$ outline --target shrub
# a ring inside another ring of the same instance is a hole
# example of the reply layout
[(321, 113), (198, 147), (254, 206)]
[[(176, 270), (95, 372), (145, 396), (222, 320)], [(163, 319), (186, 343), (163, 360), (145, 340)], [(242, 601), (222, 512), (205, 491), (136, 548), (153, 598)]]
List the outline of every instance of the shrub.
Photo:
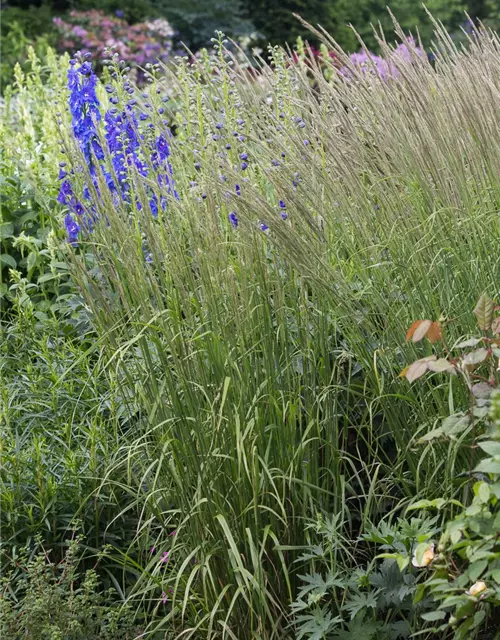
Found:
[[(83, 539), (79, 537), (70, 541), (64, 556), (60, 563), (51, 560), (52, 552), (43, 548), (35, 555), (30, 555), (27, 549), (23, 550), (18, 559), (15, 581), (12, 572), (2, 576), (0, 599), (1, 606), (0, 629), (2, 636), (10, 639), (25, 638), (32, 640), (58, 639), (77, 640), (131, 640), (137, 637), (139, 630), (134, 626), (131, 609), (117, 601), (113, 589), (103, 592), (96, 572), (92, 568), (83, 573), (80, 568), (80, 545)], [(17, 593), (13, 593), (13, 584), (17, 585)]]
[(128, 64), (135, 67), (144, 67), (159, 60), (166, 61), (171, 53), (173, 32), (167, 20), (157, 18), (151, 21), (130, 25), (124, 20), (116, 16), (108, 16), (98, 9), (88, 11), (71, 11), (67, 19), (54, 18), (54, 22), (62, 36), (58, 46), (63, 50), (80, 50), (91, 53), (95, 58), (100, 59), (106, 50), (110, 49)]

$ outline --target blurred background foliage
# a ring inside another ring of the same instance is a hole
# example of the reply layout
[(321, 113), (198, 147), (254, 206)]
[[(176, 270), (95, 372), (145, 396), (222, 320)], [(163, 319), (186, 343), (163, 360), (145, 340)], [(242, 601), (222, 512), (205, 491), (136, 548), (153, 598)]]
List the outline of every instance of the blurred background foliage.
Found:
[[(340, 46), (347, 50), (359, 49), (359, 43), (349, 25), (353, 26), (369, 47), (376, 50), (377, 46), (371, 26), (381, 26), (387, 31), (392, 31), (392, 19), (385, 6), (390, 7), (403, 29), (418, 32), (424, 44), (429, 47), (432, 36), (432, 25), (422, 4), (409, 0), (360, 0), (354, 3), (344, 0), (206, 0), (202, 3), (192, 0), (82, 0), (77, 3), (72, 0), (13, 0), (1, 3), (2, 86), (12, 81), (12, 69), (16, 61), (21, 60), (29, 43), (39, 50), (48, 45), (56, 45), (60, 37), (53, 21), (54, 16), (63, 18), (72, 10), (84, 11), (98, 9), (109, 15), (118, 15), (132, 25), (148, 19), (163, 18), (168, 20), (176, 32), (176, 45), (184, 44), (194, 51), (208, 44), (216, 29), (220, 29), (230, 37), (251, 41), (253, 45), (265, 49), (267, 43), (276, 44), (292, 43), (300, 36), (317, 45), (314, 36), (293, 16), (294, 12), (313, 25), (320, 25), (333, 35)], [(474, 20), (480, 20), (495, 28), (500, 22), (500, 8), (496, 0), (428, 0), (425, 4), (427, 9), (450, 30), (460, 34), (460, 27), (464, 22), (464, 11)]]

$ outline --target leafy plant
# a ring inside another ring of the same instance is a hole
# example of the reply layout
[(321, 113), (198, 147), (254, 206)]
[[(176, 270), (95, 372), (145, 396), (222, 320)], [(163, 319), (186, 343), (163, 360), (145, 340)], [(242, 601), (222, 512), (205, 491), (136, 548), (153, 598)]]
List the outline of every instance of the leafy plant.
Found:
[(27, 549), (22, 550), (17, 560), (16, 578), (17, 592), (12, 592), (13, 571), (3, 575), (0, 586), (0, 602), (1, 606), (0, 629), (2, 636), (10, 639), (25, 638), (32, 640), (58, 640), (64, 638), (68, 640), (131, 640), (138, 635), (139, 629), (135, 626), (131, 609), (116, 599), (116, 593), (111, 589), (103, 593), (96, 570), (92, 569), (83, 572), (81, 568), (80, 549), (83, 537), (77, 537), (70, 541), (63, 558), (59, 562), (51, 560), (52, 552), (43, 548), (34, 555)]

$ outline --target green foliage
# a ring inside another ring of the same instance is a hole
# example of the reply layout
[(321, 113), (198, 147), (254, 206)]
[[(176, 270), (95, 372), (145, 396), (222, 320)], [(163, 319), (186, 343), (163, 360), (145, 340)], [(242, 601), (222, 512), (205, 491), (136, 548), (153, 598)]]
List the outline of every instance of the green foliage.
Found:
[[(0, 630), (2, 637), (14, 640), (25, 638), (33, 640), (132, 640), (141, 631), (134, 625), (132, 609), (116, 601), (116, 594), (112, 589), (103, 593), (96, 570), (81, 571), (80, 547), (83, 537), (77, 537), (69, 542), (63, 558), (59, 562), (52, 560), (52, 551), (42, 549), (35, 554), (24, 548), (17, 559), (16, 576), (13, 571), (2, 575), (0, 587), (0, 603), (1, 607)], [(14, 594), (13, 589), (14, 583), (17, 588)]]
[[(356, 541), (355, 555), (345, 558), (345, 550), (339, 551), (338, 540), (331, 537), (331, 529), (321, 519), (311, 528), (314, 532), (314, 542), (297, 561), (309, 571), (314, 567), (314, 572), (299, 576), (302, 582), (297, 599), (292, 606), (297, 637), (312, 639), (325, 637), (345, 640), (391, 638), (407, 638), (421, 627), (420, 616), (427, 602), (413, 603), (422, 577), (408, 569), (408, 559), (417, 544), (427, 544), (437, 530), (436, 519), (422, 518), (400, 519), (394, 527), (382, 521), (378, 527), (372, 527)], [(372, 556), (366, 567), (356, 566), (362, 556)], [(375, 557), (376, 549), (383, 549), (383, 553)]]
[[(434, 27), (422, 4), (409, 0), (395, 0), (388, 5), (382, 0), (354, 2), (343, 0), (332, 0), (328, 2), (321, 0), (257, 0), (247, 3), (247, 11), (257, 28), (263, 35), (263, 41), (278, 44), (291, 43), (299, 36), (317, 44), (317, 39), (292, 14), (297, 14), (314, 27), (321, 26), (332, 35), (341, 47), (349, 51), (359, 50), (359, 41), (350, 27), (351, 24), (369, 48), (377, 50), (378, 44), (374, 36), (372, 26), (378, 28), (379, 24), (389, 37), (394, 27), (391, 16), (387, 10), (388, 6), (405, 32), (412, 31), (415, 36), (418, 31), (426, 47), (430, 44)], [(424, 4), (436, 19), (442, 21), (447, 28), (454, 29), (464, 21), (467, 4), (462, 0), (433, 0)]]
[(231, 38), (238, 38), (251, 36), (255, 30), (251, 15), (245, 15), (243, 7), (243, 0), (207, 0), (201, 3), (196, 0), (161, 0), (155, 4), (158, 11), (167, 18), (179, 33), (178, 39), (194, 51), (202, 47), (209, 46), (211, 40), (214, 36), (216, 30), (224, 31)]
[(25, 73), (18, 64), (14, 71), (14, 85), (7, 90), (2, 108), (2, 121), (0, 125), (0, 143), (3, 149), (1, 164), (1, 191), (0, 198), (2, 215), (0, 226), (0, 297), (2, 315), (8, 314), (14, 304), (30, 310), (41, 323), (55, 317), (67, 319), (66, 331), (71, 332), (78, 323), (81, 300), (69, 275), (65, 256), (60, 241), (62, 237), (60, 207), (56, 200), (59, 156), (57, 111), (67, 98), (66, 81), (64, 70), (68, 60), (67, 56), (57, 57), (50, 48), (39, 58), (34, 49), (29, 47)]

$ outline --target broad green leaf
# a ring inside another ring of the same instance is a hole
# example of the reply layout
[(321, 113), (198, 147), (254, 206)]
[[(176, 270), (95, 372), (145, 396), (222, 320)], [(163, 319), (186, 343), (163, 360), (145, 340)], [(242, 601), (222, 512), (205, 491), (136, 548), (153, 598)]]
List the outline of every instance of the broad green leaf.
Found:
[(478, 464), (474, 470), (476, 472), (489, 473), (496, 474), (500, 474), (500, 457), (493, 457), (495, 458), (490, 458), (483, 460)]
[(492, 323), (494, 311), (494, 303), (484, 292), (479, 299), (473, 312), (476, 317), (478, 325), (481, 330), (486, 331), (490, 329)]
[(500, 442), (492, 441), (486, 441), (482, 442), (479, 442), (478, 445), (484, 452), (491, 456), (500, 456)]
[(487, 503), (490, 498), (490, 490), (489, 485), (485, 482), (479, 482), (474, 485), (474, 493), (477, 497), (482, 503)]
[(0, 240), (4, 239), (8, 237), (13, 236), (12, 235), (14, 231), (14, 226), (12, 222), (5, 222), (0, 224)]
[(500, 569), (496, 569), (492, 570), (490, 576), (491, 574), (492, 579), (499, 585), (500, 585)]
[(11, 255), (4, 253), (0, 255), (0, 263), (9, 267), (10, 268), (15, 269), (17, 265), (17, 262)]
[(436, 611), (426, 612), (428, 613), (421, 614), (422, 619), (426, 620), (424, 621), (432, 622), (444, 619), (446, 616), (446, 612), (437, 610)]
[(488, 560), (480, 560), (472, 563), (468, 568), (468, 572), (471, 582), (475, 582), (479, 578), (486, 568), (488, 564)]
[(456, 414), (447, 417), (443, 420), (442, 427), (443, 434), (450, 437), (458, 434), (462, 432), (469, 426), (470, 422), (470, 418), (468, 415), (460, 414)]

